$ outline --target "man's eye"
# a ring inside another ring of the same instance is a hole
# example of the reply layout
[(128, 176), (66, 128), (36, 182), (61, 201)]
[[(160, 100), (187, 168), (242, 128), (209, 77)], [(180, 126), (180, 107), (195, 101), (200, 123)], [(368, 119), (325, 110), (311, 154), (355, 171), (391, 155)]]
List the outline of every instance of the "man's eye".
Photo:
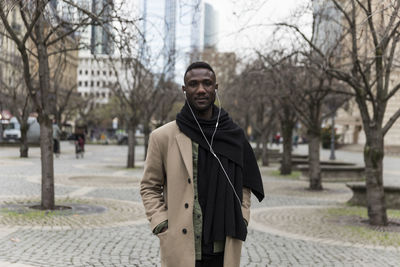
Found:
[(192, 82), (188, 84), (190, 85), (189, 86), (193, 87), (197, 86), (197, 83), (196, 82)]

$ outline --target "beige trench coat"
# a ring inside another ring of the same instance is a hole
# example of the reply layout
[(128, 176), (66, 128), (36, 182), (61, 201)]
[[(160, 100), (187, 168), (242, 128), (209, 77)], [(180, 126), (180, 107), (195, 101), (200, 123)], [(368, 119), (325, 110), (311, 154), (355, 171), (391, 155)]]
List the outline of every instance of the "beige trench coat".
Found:
[[(160, 241), (161, 259), (161, 265), (164, 267), (195, 267), (195, 256), (193, 218), (194, 189), (193, 184), (192, 147), (191, 138), (189, 138), (180, 131), (175, 121), (173, 121), (153, 131), (150, 137), (146, 162), (140, 190), (147, 217), (150, 222), (152, 230), (163, 221), (168, 220), (168, 230), (158, 235)], [(240, 240), (227, 237), (225, 245), (224, 260), (224, 267), (240, 267), (240, 260), (242, 241)], [(244, 187), (243, 192), (242, 212), (244, 217), (249, 223), (250, 213), (250, 190)]]

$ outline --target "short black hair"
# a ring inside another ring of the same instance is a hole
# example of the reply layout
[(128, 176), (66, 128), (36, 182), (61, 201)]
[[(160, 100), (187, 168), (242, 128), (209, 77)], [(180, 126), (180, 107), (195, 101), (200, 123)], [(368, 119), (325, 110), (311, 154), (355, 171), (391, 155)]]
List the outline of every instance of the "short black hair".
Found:
[(198, 61), (199, 62), (195, 62), (189, 65), (185, 72), (184, 77), (184, 81), (186, 76), (186, 75), (189, 71), (193, 69), (204, 68), (209, 70), (216, 76), (214, 71), (211, 66), (207, 63), (206, 62)]

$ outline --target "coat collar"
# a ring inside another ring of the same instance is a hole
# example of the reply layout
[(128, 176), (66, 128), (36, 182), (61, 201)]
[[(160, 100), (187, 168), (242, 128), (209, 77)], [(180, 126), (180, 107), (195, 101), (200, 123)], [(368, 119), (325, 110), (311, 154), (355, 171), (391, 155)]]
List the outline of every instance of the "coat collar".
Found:
[(183, 133), (179, 133), (176, 137), (176, 138), (181, 156), (184, 162), (186, 168), (191, 178), (193, 178), (193, 169), (192, 150), (192, 146), (191, 139), (184, 134)]

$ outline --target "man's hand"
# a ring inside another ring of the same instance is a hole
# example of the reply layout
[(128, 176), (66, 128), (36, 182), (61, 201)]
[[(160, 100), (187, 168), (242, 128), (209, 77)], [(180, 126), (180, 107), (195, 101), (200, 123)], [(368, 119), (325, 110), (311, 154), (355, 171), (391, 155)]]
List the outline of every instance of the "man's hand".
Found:
[(162, 222), (158, 225), (157, 225), (153, 231), (154, 234), (157, 235), (164, 232), (168, 229), (168, 220)]

